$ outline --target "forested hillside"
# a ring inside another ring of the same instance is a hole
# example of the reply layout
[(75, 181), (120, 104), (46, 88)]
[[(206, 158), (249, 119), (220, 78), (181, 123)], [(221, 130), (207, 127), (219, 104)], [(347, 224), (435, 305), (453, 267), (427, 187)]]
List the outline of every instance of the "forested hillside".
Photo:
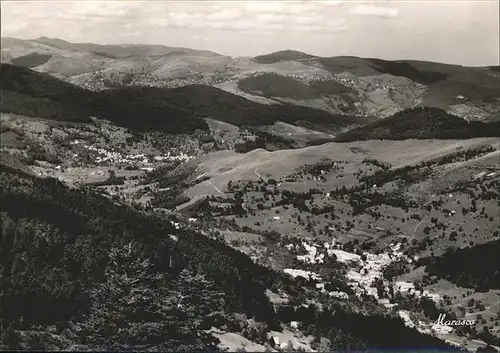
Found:
[(498, 136), (500, 129), (500, 123), (496, 122), (492, 123), (485, 123), (474, 121), (469, 122), (461, 118), (448, 113), (438, 108), (418, 107), (401, 111), (387, 118), (380, 120), (368, 125), (353, 129), (336, 137), (335, 141), (343, 142), (378, 139), (383, 140), (428, 139), (464, 139), (480, 137), (494, 137)]
[(208, 129), (206, 123), (200, 118), (193, 115), (190, 111), (168, 104), (149, 92), (148, 88), (99, 92), (91, 92), (46, 74), (36, 72), (32, 70), (8, 64), (1, 64), (2, 112), (54, 120), (86, 122), (90, 122), (91, 116), (109, 120), (121, 126), (140, 131), (160, 131), (177, 133), (191, 132), (197, 129)]
[[(3, 304), (1, 308), (3, 349), (153, 350), (172, 351), (214, 350), (218, 340), (205, 331), (213, 327), (239, 333), (264, 345), (270, 330), (281, 331), (281, 325), (295, 319), (305, 323), (305, 331), (315, 337), (315, 346), (319, 348), (322, 337), (326, 338), (327, 348), (396, 347), (409, 344), (415, 347), (447, 347), (444, 342), (406, 327), (402, 321), (388, 315), (383, 315), (370, 303), (355, 302), (342, 304), (332, 299), (320, 299), (323, 303), (295, 307), (314, 284), (295, 280), (255, 264), (245, 255), (220, 242), (192, 232), (179, 232), (166, 220), (117, 203), (92, 191), (70, 189), (54, 179), (41, 179), (1, 166), (2, 242), (1, 283)], [(290, 304), (276, 311), (265, 294), (265, 289), (284, 290), (292, 297)], [(243, 318), (255, 318), (258, 326), (249, 325)], [(394, 332), (398, 332), (398, 340), (394, 340)]]
[(33, 68), (43, 64), (49, 61), (51, 57), (51, 55), (39, 54), (35, 52), (36, 53), (31, 53), (27, 55), (19, 57), (12, 59), (12, 64), (19, 66), (30, 68)]
[(279, 120), (291, 123), (306, 122), (332, 130), (367, 123), (371, 118), (334, 114), (321, 110), (299, 106), (283, 104), (267, 105), (257, 103), (213, 87), (204, 85), (190, 85), (173, 89), (152, 87), (126, 87), (98, 92), (88, 91), (46, 74), (36, 72), (29, 69), (8, 64), (1, 64), (2, 112), (54, 120), (88, 122), (91, 116), (102, 118), (124, 127), (139, 131), (157, 131), (175, 133), (193, 132), (197, 129), (209, 130), (204, 118), (209, 117), (239, 126), (246, 125), (271, 125)]
[[(270, 285), (271, 275), (234, 250), (196, 234), (180, 234), (167, 222), (115, 203), (89, 191), (70, 190), (54, 179), (42, 180), (2, 167), (2, 269), (2, 325), (9, 329), (4, 332), (3, 343), (10, 348), (23, 348), (27, 344), (32, 348), (62, 348), (66, 345), (81, 344), (87, 347), (111, 346), (122, 347), (147, 347), (157, 349), (177, 349), (184, 345), (206, 348), (211, 342), (198, 335), (200, 329), (227, 323), (227, 314), (231, 312), (245, 312), (260, 319), (273, 318), (272, 309), (264, 293), (264, 283)], [(26, 342), (26, 337), (14, 334), (19, 331), (33, 330), (34, 326), (44, 327), (29, 339), (39, 339), (40, 343)], [(48, 327), (54, 325), (60, 336), (58, 343), (46, 338)], [(185, 295), (185, 304), (178, 305), (179, 294)], [(106, 330), (106, 340), (98, 333)], [(178, 241), (173, 240), (169, 235), (176, 236)]]
[(498, 255), (500, 254), (500, 240), (496, 241), (447, 252), (427, 265), (427, 270), (430, 274), (439, 276), (447, 279), (455, 283), (459, 286), (469, 288), (475, 288), (479, 291), (486, 291), (490, 289), (500, 289), (500, 272)]

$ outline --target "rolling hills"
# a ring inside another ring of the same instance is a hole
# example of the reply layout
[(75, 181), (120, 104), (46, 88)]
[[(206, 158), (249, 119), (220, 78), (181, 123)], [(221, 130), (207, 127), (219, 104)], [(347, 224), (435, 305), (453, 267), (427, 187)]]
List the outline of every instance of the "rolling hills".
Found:
[(63, 50), (91, 52), (95, 54), (112, 58), (117, 58), (135, 56), (159, 56), (179, 52), (201, 55), (218, 56), (219, 54), (208, 51), (198, 50), (185, 48), (171, 47), (160, 45), (135, 45), (131, 44), (127, 45), (102, 45), (91, 43), (71, 43), (67, 41), (56, 38), (40, 37), (34, 40), (35, 42)]
[(275, 63), (280, 61), (301, 60), (311, 59), (316, 58), (316, 56), (310, 55), (302, 52), (291, 50), (285, 50), (263, 55), (261, 55), (254, 57), (254, 60), (260, 63), (269, 64)]
[[(63, 121), (88, 122), (91, 116), (107, 119), (119, 125), (139, 131), (192, 132), (197, 129), (209, 130), (204, 118), (210, 118), (238, 126), (270, 126), (279, 121), (335, 135), (343, 132), (335, 141), (347, 141), (377, 139), (400, 140), (410, 138), (428, 139), (433, 138), (466, 138), (498, 136), (499, 127), (497, 122), (489, 124), (473, 121), (469, 122), (439, 108), (408, 108), (376, 122), (373, 117), (353, 116), (315, 108), (302, 104), (293, 104), (309, 99), (316, 99), (338, 95), (347, 109), (355, 104), (356, 95), (353, 88), (333, 80), (316, 80), (306, 84), (292, 78), (272, 73), (248, 77), (238, 82), (238, 87), (250, 95), (260, 88), (259, 94), (271, 99), (285, 99), (274, 104), (261, 104), (209, 85), (194, 84), (173, 88), (137, 86), (126, 86), (100, 91), (90, 91), (49, 75), (26, 68), (8, 64), (1, 64), (2, 112)], [(480, 92), (474, 93), (476, 98), (493, 104), (495, 99), (481, 92), (491, 92), (492, 88), (485, 88)], [(383, 74), (373, 79), (375, 83), (382, 86), (392, 80)], [(393, 101), (399, 101), (403, 107), (404, 98), (393, 95)], [(397, 84), (404, 86), (404, 81)]]
[[(351, 349), (449, 348), (448, 343), (472, 349), (498, 343), (498, 271), (488, 271), (495, 263), (498, 244), (500, 165), (497, 85), (499, 70), (405, 60), (391, 61), (347, 56), (326, 58), (290, 50), (249, 58), (233, 58), (201, 50), (145, 45), (96, 45), (42, 37), (34, 40), (6, 39), (1, 61), (1, 132), (0, 188), (2, 241), (0, 266), (2, 295), (0, 349), (179, 351), (213, 351), (222, 346), (275, 351)], [(456, 318), (478, 318), (475, 328), (445, 330), (432, 324), (443, 313)]]
[[(499, 119), (498, 106), (499, 72), (493, 67), (469, 67), (421, 61), (405, 60), (388, 61), (380, 59), (343, 56), (339, 57), (321, 57), (291, 50), (277, 52), (249, 58), (233, 58), (206, 51), (153, 45), (100, 45), (89, 43), (71, 43), (58, 39), (44, 37), (32, 40), (23, 40), (12, 38), (2, 38), (2, 61), (25, 66), (60, 77), (67, 81), (91, 90), (101, 90), (107, 87), (102, 81), (103, 74), (110, 84), (124, 84), (119, 76), (127, 75), (134, 78), (128, 85), (145, 85), (171, 88), (196, 84), (215, 86), (231, 93), (261, 102), (263, 97), (277, 104), (286, 103), (323, 110), (336, 114), (372, 116), (384, 118), (402, 110), (416, 106), (427, 106), (440, 108), (448, 112), (470, 120), (490, 121)], [(146, 64), (147, 75), (142, 76)]]
[(90, 116), (98, 117), (109, 120), (119, 125), (140, 131), (191, 132), (197, 129), (208, 129), (203, 118), (209, 117), (236, 125), (273, 125), (277, 120), (297, 124), (304, 122), (332, 131), (340, 131), (354, 125), (362, 125), (371, 120), (364, 117), (349, 116), (331, 113), (321, 110), (288, 104), (270, 105), (260, 104), (210, 86), (197, 84), (171, 89), (167, 88), (132, 86), (96, 92), (86, 90), (49, 75), (9, 64), (1, 64), (1, 83), (5, 98), (1, 111), (17, 114), (50, 119), (87, 122)]

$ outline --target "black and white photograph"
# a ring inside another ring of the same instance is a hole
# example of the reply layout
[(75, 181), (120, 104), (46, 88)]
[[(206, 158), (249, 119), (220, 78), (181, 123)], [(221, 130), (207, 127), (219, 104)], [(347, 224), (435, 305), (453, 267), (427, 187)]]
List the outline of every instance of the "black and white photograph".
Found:
[(500, 0), (305, 0), (91, 1), (1, 0), (0, 229), (0, 351), (235, 352), (500, 352)]

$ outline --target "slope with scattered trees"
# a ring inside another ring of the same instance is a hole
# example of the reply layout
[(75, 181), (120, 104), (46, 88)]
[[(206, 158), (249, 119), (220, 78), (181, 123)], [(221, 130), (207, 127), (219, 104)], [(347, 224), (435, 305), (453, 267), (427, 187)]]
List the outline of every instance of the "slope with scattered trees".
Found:
[(353, 89), (342, 84), (335, 80), (331, 79), (332, 80), (323, 80), (313, 81), (308, 84), (313, 88), (319, 93), (323, 95), (330, 95), (350, 93), (356, 93)]

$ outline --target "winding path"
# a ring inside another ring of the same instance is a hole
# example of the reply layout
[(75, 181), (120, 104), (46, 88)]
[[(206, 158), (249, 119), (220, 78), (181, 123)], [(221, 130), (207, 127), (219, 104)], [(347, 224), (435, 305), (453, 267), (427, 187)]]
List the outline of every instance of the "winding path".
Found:
[(224, 194), (221, 190), (214, 185), (211, 181), (208, 181), (208, 184), (212, 186), (215, 190), (222, 194)]

